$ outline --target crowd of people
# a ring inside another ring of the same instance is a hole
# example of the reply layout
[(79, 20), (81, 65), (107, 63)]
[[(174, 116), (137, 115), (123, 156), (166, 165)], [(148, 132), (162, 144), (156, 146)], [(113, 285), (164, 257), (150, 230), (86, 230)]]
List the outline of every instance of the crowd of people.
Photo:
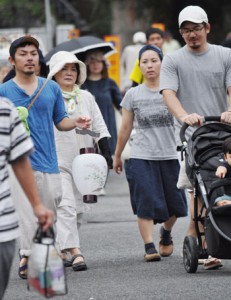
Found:
[[(56, 233), (56, 243), (65, 267), (72, 267), (73, 271), (82, 271), (87, 269), (85, 258), (81, 251), (79, 232), (83, 215), (90, 207), (82, 201), (82, 196), (75, 186), (72, 173), (72, 163), (75, 157), (80, 154), (80, 149), (98, 146), (100, 152), (105, 158), (109, 169), (114, 169), (119, 175), (123, 170), (122, 153), (134, 127), (135, 131), (132, 143), (130, 157), (125, 165), (126, 177), (128, 182), (132, 209), (137, 218), (138, 228), (144, 244), (144, 260), (148, 262), (160, 260), (171, 255), (174, 250), (172, 229), (178, 218), (187, 216), (188, 210), (185, 190), (178, 185), (179, 175), (184, 176), (185, 165), (180, 165), (177, 152), (179, 129), (184, 121), (191, 127), (190, 133), (203, 123), (203, 115), (220, 115), (222, 122), (231, 124), (231, 50), (227, 47), (209, 44), (207, 37), (211, 28), (206, 12), (198, 6), (188, 6), (180, 12), (178, 21), (181, 35), (185, 43), (183, 47), (174, 40), (170, 32), (165, 33), (157, 28), (148, 28), (147, 33), (139, 32), (133, 35), (134, 46), (126, 47), (122, 55), (123, 77), (123, 85), (120, 89), (114, 81), (108, 77), (107, 61), (102, 51), (97, 49), (86, 52), (85, 61), (80, 61), (75, 54), (65, 51), (59, 51), (51, 57), (48, 69), (36, 38), (24, 36), (13, 41), (10, 46), (9, 53), (10, 69), (2, 75), (0, 87), (0, 145), (1, 149), (0, 170), (0, 269), (5, 279), (0, 281), (0, 298), (2, 298), (8, 282), (20, 226), (18, 276), (23, 279), (27, 279), (28, 271), (28, 262), (31, 252), (33, 237), (39, 223), (45, 232), (49, 227), (54, 226)], [(230, 174), (230, 139), (224, 146), (224, 157), (226, 162), (217, 169), (216, 174), (220, 179)], [(192, 187), (187, 191), (190, 195), (190, 220), (188, 235), (196, 237), (194, 219), (194, 200)], [(207, 270), (223, 266), (221, 260), (210, 256), (204, 263)], [(154, 244), (153, 230), (156, 223), (161, 224), (159, 247)], [(88, 129), (98, 133), (97, 137), (76, 134), (75, 128)], [(117, 138), (115, 115), (115, 109), (122, 111), (122, 121)], [(225, 195), (216, 200), (216, 205), (226, 205), (230, 200), (230, 195)], [(16, 217), (16, 209), (19, 215), (19, 221)]]

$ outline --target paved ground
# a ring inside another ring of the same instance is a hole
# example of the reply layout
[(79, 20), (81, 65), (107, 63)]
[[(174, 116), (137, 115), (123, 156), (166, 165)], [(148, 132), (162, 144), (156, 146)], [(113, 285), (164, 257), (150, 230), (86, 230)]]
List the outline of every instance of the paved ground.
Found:
[[(71, 268), (67, 269), (68, 294), (57, 299), (70, 300), (164, 300), (172, 299), (177, 300), (190, 299), (230, 299), (230, 291), (231, 266), (230, 261), (224, 261), (224, 267), (216, 271), (205, 271), (200, 265), (196, 274), (188, 274), (184, 269), (181, 254), (182, 244), (187, 228), (188, 218), (179, 219), (173, 231), (174, 243), (175, 248), (172, 257), (164, 258), (159, 262), (146, 263), (143, 259), (144, 249), (138, 230), (135, 217), (132, 213), (129, 200), (127, 183), (124, 174), (118, 176), (111, 170), (106, 188), (107, 192), (106, 196), (98, 198), (98, 203), (93, 205), (92, 211), (85, 217), (85, 222), (81, 229), (82, 251), (86, 259), (88, 270), (83, 272), (73, 272)], [(37, 293), (27, 291), (26, 282), (17, 277), (18, 260), (16, 256), (12, 269), (11, 280), (5, 298), (7, 300), (26, 299), (43, 299)], [(159, 241), (159, 225), (155, 229), (154, 239), (157, 245)]]

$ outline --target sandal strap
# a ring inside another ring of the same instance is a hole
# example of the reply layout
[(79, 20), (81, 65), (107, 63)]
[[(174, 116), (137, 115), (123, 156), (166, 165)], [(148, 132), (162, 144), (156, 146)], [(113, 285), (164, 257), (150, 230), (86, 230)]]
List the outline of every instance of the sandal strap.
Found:
[(84, 259), (84, 256), (81, 254), (76, 254), (78, 255), (74, 255), (71, 260), (73, 262), (76, 258), (81, 257)]
[(25, 265), (19, 266), (19, 272), (21, 272), (27, 270), (28, 267), (26, 263)]

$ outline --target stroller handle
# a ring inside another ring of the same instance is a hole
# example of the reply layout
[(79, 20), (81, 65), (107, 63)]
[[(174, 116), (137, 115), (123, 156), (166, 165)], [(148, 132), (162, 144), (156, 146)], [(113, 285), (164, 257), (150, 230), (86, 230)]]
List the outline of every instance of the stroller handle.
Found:
[[(182, 143), (186, 142), (186, 140), (185, 133), (187, 129), (189, 126), (188, 124), (184, 122), (180, 130), (180, 139)], [(213, 122), (221, 122), (221, 117), (219, 116), (204, 116), (204, 118), (203, 123), (215, 121)]]

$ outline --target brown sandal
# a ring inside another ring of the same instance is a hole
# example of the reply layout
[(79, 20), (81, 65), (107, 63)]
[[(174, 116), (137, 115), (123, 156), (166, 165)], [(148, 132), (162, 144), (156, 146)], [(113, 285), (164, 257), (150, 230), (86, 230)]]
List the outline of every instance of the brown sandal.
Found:
[[(72, 258), (72, 269), (75, 271), (83, 271), (87, 269), (87, 266), (84, 260), (84, 256), (81, 254), (76, 254), (78, 255), (74, 255)], [(81, 257), (83, 260), (76, 263), (74, 263), (75, 259), (79, 257)]]

